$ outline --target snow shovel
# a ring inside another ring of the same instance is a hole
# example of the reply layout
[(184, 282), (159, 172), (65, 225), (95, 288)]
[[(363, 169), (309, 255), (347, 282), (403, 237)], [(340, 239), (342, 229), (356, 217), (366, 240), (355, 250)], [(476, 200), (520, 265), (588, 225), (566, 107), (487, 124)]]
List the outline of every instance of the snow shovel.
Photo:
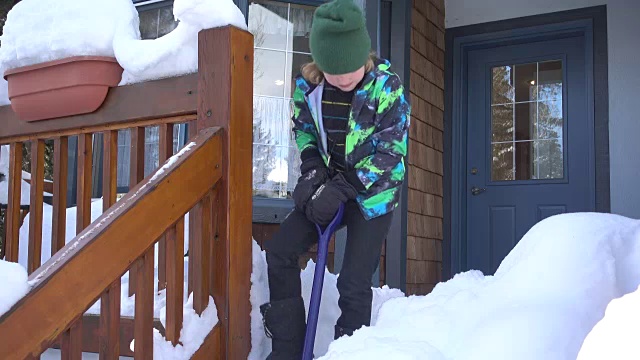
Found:
[(316, 228), (319, 234), (318, 247), (317, 263), (315, 268), (310, 303), (305, 336), (302, 360), (309, 360), (313, 359), (313, 352), (321, 299), (328, 247), (330, 238), (342, 221), (344, 210), (344, 204), (341, 204), (335, 217), (323, 232), (320, 226), (316, 224)]

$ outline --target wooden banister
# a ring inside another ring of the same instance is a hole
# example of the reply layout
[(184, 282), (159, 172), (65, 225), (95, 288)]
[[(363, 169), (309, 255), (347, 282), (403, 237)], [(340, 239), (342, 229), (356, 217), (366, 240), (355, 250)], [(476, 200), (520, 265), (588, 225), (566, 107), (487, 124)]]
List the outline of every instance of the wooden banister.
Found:
[(223, 177), (221, 182), (217, 208), (216, 240), (213, 245), (213, 272), (215, 276), (212, 289), (222, 327), (220, 344), (223, 348), (221, 352), (226, 359), (246, 359), (251, 346), (250, 327), (250, 286), (252, 239), (251, 227), (252, 215), (252, 124), (253, 71), (253, 37), (251, 33), (230, 26), (222, 28), (202, 31), (199, 35), (199, 76), (198, 129), (214, 126), (225, 127), (223, 147), (226, 156), (223, 166)]
[[(28, 259), (31, 291), (0, 318), (0, 359), (35, 359), (49, 347), (61, 348), (63, 359), (80, 359), (82, 351), (100, 351), (100, 359), (117, 359), (121, 354), (141, 359), (153, 357), (153, 327), (159, 328), (159, 319), (154, 318), (154, 253), (158, 248), (158, 291), (166, 290), (166, 321), (159, 333), (172, 344), (179, 345), (183, 321), (185, 286), (193, 298), (193, 309), (200, 315), (210, 304), (210, 296), (214, 297), (219, 320), (192, 358), (246, 359), (251, 347), (250, 320), (251, 229), (253, 49), (253, 36), (246, 31), (229, 26), (200, 31), (198, 73), (110, 89), (105, 103), (95, 113), (28, 123), (20, 121), (8, 106), (0, 107), (0, 144), (10, 144), (9, 202), (6, 212), (6, 260)], [(118, 136), (120, 130), (128, 130), (130, 135), (130, 190), (122, 199), (117, 200)], [(29, 212), (29, 254), (19, 254), (19, 236), (22, 223), (21, 192), (23, 161), (31, 159), (31, 194), (24, 211)], [(53, 199), (51, 258), (39, 266), (43, 220), (42, 193), (49, 184)], [(74, 170), (77, 182), (76, 237), (66, 244), (67, 214), (67, 170)], [(145, 129), (152, 126), (159, 131), (158, 157), (162, 168), (144, 179), (144, 154), (149, 145), (145, 140)], [(103, 214), (91, 224), (92, 176), (101, 173), (90, 169), (102, 166)], [(121, 315), (121, 280), (129, 271), (129, 292), (135, 293), (135, 317)], [(189, 123), (189, 144), (173, 157), (173, 125)], [(43, 150), (50, 139), (54, 142), (53, 182), (45, 182), (43, 172)], [(102, 133), (103, 146), (102, 163), (93, 163), (93, 134)], [(70, 140), (77, 137), (78, 162), (74, 165), (67, 157)], [(185, 269), (184, 241), (189, 241), (189, 269)], [(23, 142), (31, 142), (31, 157), (23, 156)], [(98, 299), (101, 305), (99, 317), (92, 313)], [(189, 231), (185, 239), (185, 217), (188, 213)]]
[[(129, 268), (130, 264), (149, 252), (159, 237), (178, 221), (198, 202), (205, 197), (222, 177), (223, 144), (221, 131), (216, 128), (209, 128), (201, 131), (184, 150), (182, 154), (169, 160), (164, 167), (132, 189), (123, 199), (96, 220), (29, 277), (32, 290), (0, 318), (0, 359), (23, 359), (31, 355), (37, 356), (42, 352), (98, 299), (105, 290)], [(153, 226), (149, 226), (149, 220), (153, 218)]]
[[(27, 122), (21, 121), (8, 105), (0, 107), (0, 118), (2, 122), (0, 129), (0, 143), (5, 143), (28, 140), (34, 137), (45, 138), (53, 138), (63, 135), (74, 135), (85, 132), (90, 128), (92, 133), (108, 129), (112, 130), (131, 127), (133, 123), (140, 122), (139, 126), (157, 124), (159, 119), (165, 119), (169, 122), (185, 122), (193, 119), (197, 106), (197, 74), (191, 74), (182, 76), (117, 87), (110, 90), (102, 106), (93, 113), (56, 119), (51, 121), (45, 121)], [(175, 119), (182, 116), (184, 119)]]

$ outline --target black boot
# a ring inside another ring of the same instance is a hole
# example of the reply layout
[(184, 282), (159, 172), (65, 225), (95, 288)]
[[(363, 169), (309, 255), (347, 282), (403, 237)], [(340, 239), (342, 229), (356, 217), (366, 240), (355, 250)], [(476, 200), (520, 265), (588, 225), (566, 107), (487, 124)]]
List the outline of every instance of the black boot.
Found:
[(306, 327), (304, 303), (302, 297), (282, 300), (264, 304), (260, 306), (266, 335), (272, 339), (272, 351), (266, 360), (300, 360), (302, 356)]
[(338, 325), (335, 325), (334, 332), (334, 340), (336, 340), (341, 337), (345, 335), (348, 336), (352, 336), (355, 330), (356, 329), (345, 328)]

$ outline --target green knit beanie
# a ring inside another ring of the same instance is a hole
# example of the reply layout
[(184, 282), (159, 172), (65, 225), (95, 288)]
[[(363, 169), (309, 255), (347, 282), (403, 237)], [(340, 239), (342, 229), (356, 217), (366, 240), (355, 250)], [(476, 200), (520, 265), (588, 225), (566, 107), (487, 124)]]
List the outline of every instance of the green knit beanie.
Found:
[(355, 71), (366, 64), (371, 48), (371, 40), (366, 28), (364, 16), (360, 8), (351, 0), (334, 0), (318, 7), (315, 11), (309, 41), (312, 57), (322, 71), (334, 75), (346, 74)]

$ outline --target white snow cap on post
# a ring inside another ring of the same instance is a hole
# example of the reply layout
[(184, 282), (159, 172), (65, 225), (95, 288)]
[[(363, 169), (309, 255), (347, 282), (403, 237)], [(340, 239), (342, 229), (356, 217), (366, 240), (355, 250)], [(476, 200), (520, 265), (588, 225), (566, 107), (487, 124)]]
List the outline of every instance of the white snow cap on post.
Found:
[[(10, 10), (3, 31), (0, 53), (0, 74), (8, 69), (76, 56), (84, 55), (116, 57), (121, 66), (125, 69), (121, 85), (144, 81), (181, 75), (197, 71), (197, 33), (203, 29), (232, 25), (247, 30), (245, 19), (239, 8), (230, 0), (174, 0), (174, 18), (180, 22), (174, 31), (156, 40), (141, 40), (138, 13), (131, 0), (22, 0)], [(0, 76), (0, 106), (9, 104), (6, 81)]]
[(205, 29), (232, 25), (246, 30), (245, 18), (239, 8), (230, 0), (175, 0), (173, 10), (175, 19), (179, 21), (178, 25), (172, 32), (154, 40), (140, 40), (139, 31), (130, 31), (128, 27), (123, 27), (114, 40), (114, 50), (118, 61), (125, 70), (121, 85), (197, 72), (198, 66), (198, 32)]
[(2, 43), (0, 50), (0, 66), (3, 70), (75, 56), (83, 55), (102, 56), (114, 56), (112, 43), (117, 28), (126, 24), (133, 26), (133, 20), (137, 18), (137, 12), (131, 0), (22, 0), (9, 11), (3, 30)]

